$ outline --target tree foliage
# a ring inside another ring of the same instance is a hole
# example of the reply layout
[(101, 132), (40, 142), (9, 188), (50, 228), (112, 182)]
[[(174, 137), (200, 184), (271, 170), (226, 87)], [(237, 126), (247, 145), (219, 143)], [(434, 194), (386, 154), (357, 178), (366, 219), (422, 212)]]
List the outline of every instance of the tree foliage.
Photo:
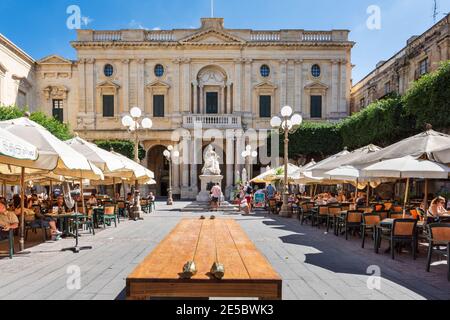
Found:
[[(69, 125), (60, 122), (54, 118), (48, 116), (42, 112), (35, 112), (30, 114), (30, 120), (34, 121), (41, 125), (58, 138), (64, 141), (73, 138)], [(9, 120), (17, 118), (23, 117), (27, 111), (26, 109), (21, 109), (15, 106), (0, 106), (0, 120)]]
[[(105, 150), (109, 151), (112, 149), (116, 152), (121, 154), (129, 158), (130, 159), (134, 160), (134, 143), (130, 141), (126, 140), (99, 140), (94, 142), (96, 145)], [(140, 145), (139, 148), (139, 159), (142, 160), (145, 158), (146, 154), (145, 150)]]

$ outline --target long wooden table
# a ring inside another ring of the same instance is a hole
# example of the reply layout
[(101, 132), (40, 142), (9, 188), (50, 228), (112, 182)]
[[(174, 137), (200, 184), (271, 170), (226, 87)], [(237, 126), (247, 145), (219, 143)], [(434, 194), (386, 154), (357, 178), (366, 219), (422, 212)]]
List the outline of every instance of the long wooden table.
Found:
[[(235, 220), (229, 219), (201, 220), (197, 219), (184, 219), (175, 228), (157, 247), (127, 278), (127, 300), (143, 300), (153, 298), (172, 298), (251, 297), (266, 300), (280, 300), (282, 296), (282, 281), (280, 277), (247, 236)], [(180, 274), (185, 263), (194, 259), (198, 272), (192, 279), (181, 279)], [(225, 277), (221, 280), (213, 279), (209, 273), (212, 266), (216, 259), (216, 253), (219, 262), (225, 266)]]

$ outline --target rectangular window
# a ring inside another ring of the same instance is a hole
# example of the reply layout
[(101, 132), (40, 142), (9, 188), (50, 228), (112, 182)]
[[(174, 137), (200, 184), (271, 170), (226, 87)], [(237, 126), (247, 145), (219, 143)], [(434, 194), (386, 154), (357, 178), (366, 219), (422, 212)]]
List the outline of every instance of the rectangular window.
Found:
[(165, 96), (163, 95), (154, 95), (153, 98), (153, 116), (156, 117), (164, 117), (165, 115), (164, 105), (165, 103)]
[(207, 92), (206, 95), (206, 113), (209, 114), (218, 114), (218, 93), (216, 92)]
[(389, 94), (390, 92), (391, 94), (391, 85), (390, 81), (386, 83), (385, 84), (385, 95)]
[(419, 63), (419, 75), (421, 76), (427, 73), (428, 73), (428, 58), (427, 58), (423, 60)]
[(114, 117), (114, 95), (103, 95), (103, 117)]
[(365, 98), (362, 98), (360, 101), (360, 109), (366, 108), (365, 107)]
[(271, 116), (271, 100), (272, 100), (270, 95), (262, 95), (261, 94), (259, 103), (260, 103), (259, 109), (260, 117), (263, 118), (270, 118)]
[(311, 118), (322, 118), (322, 96), (311, 96)]
[(62, 123), (64, 121), (63, 108), (63, 100), (59, 99), (53, 99), (52, 102), (52, 114), (55, 119)]

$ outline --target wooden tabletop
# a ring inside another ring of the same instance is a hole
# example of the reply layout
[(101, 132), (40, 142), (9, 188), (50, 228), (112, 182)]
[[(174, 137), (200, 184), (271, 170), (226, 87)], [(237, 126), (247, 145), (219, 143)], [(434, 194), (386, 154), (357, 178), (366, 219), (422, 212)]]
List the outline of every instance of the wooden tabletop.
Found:
[[(127, 278), (127, 298), (147, 298), (152, 296), (165, 297), (248, 297), (246, 296), (275, 299), (281, 298), (281, 278), (249, 239), (235, 220), (229, 219), (202, 220), (196, 219), (184, 219), (175, 228), (156, 248)], [(197, 273), (192, 279), (184, 280), (179, 278), (185, 263), (194, 259), (197, 269)], [(221, 263), (225, 266), (225, 275), (222, 280), (214, 280), (209, 273), (215, 260)], [(238, 291), (233, 290), (232, 284), (238, 283), (245, 286), (234, 286)], [(157, 293), (151, 284), (158, 282)], [(269, 289), (264, 287), (264, 283), (272, 285)], [(205, 283), (213, 284), (213, 287), (206, 287)], [(201, 288), (194, 285), (202, 283)], [(176, 284), (180, 285), (177, 293)], [(167, 290), (163, 289), (166, 283)], [(220, 292), (220, 286), (224, 288)], [(247, 293), (245, 288), (250, 289)]]

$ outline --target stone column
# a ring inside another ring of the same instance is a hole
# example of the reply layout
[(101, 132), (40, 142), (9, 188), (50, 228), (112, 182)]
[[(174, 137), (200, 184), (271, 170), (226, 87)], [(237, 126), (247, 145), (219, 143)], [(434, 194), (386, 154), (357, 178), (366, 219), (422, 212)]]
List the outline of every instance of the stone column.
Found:
[(181, 191), (180, 188), (180, 158), (176, 159), (173, 159), (172, 163), (172, 167), (173, 185), (173, 194), (179, 195)]
[(204, 98), (204, 88), (202, 84), (200, 86), (200, 94), (199, 92), (200, 97), (200, 101), (198, 111), (199, 109), (199, 114), (203, 114), (205, 113)]
[(221, 87), (221, 104), (219, 110), (219, 114), (226, 114), (226, 105), (225, 88), (227, 86), (223, 85)]
[(193, 112), (191, 113), (196, 114), (200, 113), (199, 109), (198, 100), (198, 83), (197, 81), (193, 81), (192, 83), (193, 89)]
[(189, 188), (189, 174), (190, 154), (190, 143), (191, 141), (189, 139), (183, 138), (182, 143), (183, 144), (182, 151), (181, 167), (182, 169), (182, 188), (185, 190)]
[(197, 153), (199, 146), (199, 142), (194, 135), (192, 142), (191, 140), (191, 152), (190, 150), (191, 157), (191, 161), (190, 170), (191, 180), (190, 184), (193, 197), (194, 195), (195, 197), (198, 193), (198, 175), (197, 164), (199, 163), (199, 159), (197, 157)]
[(242, 174), (241, 170), (243, 169), (243, 165), (245, 164), (245, 159), (242, 158), (242, 152), (244, 151), (245, 147), (245, 142), (243, 138), (243, 131), (240, 129), (235, 131), (235, 152), (234, 156), (235, 160), (234, 172), (238, 171)]
[(348, 88), (349, 77), (347, 75), (347, 66), (348, 62), (345, 59), (340, 61), (340, 72), (339, 85), (338, 106), (338, 112), (341, 113), (347, 112), (347, 101), (349, 101), (349, 98), (350, 90), (347, 90)]
[[(79, 94), (79, 107), (78, 111), (83, 113), (87, 113), (86, 96), (86, 59), (81, 59), (78, 63), (79, 73), (79, 89), (80, 87)], [(0, 88), (1, 91), (3, 91), (3, 88)]]
[(137, 91), (138, 89), (137, 98), (137, 104), (140, 109), (141, 107), (141, 110), (145, 110), (145, 98), (144, 83), (145, 73), (144, 75), (145, 69), (145, 60), (143, 59), (138, 59), (137, 62)]
[(232, 114), (231, 103), (231, 84), (229, 81), (227, 84), (227, 99), (226, 97), (227, 104), (225, 113), (230, 114)]
[(234, 92), (233, 111), (237, 112), (241, 112), (242, 104), (242, 63), (243, 59), (237, 59), (233, 62), (235, 62), (235, 71), (234, 88)]
[(248, 112), (252, 112), (252, 64), (253, 60), (251, 59), (245, 59), (245, 63), (244, 84), (245, 92), (244, 96), (243, 111)]
[(122, 94), (123, 100), (120, 110), (119, 108), (119, 113), (122, 113), (127, 112), (130, 110), (129, 105), (129, 66), (130, 60), (128, 59), (123, 59), (122, 62), (122, 76), (123, 82), (122, 80), (123, 85), (121, 86), (123, 87)]
[(182, 60), (183, 64), (183, 94), (182, 92), (183, 100), (183, 109), (182, 107), (183, 112), (189, 113), (191, 109), (191, 91), (190, 70), (190, 64), (191, 60), (188, 58), (186, 58)]
[(297, 112), (302, 113), (302, 100), (304, 88), (303, 87), (303, 76), (302, 72), (303, 64), (303, 60), (299, 59), (298, 59), (293, 62), (295, 63), (294, 70), (295, 75), (294, 78), (294, 83), (295, 81), (294, 89), (295, 95), (294, 110)]
[(340, 86), (339, 82), (340, 78), (339, 71), (339, 61), (337, 60), (332, 60), (331, 63), (331, 105), (329, 110), (332, 114), (338, 112), (339, 108), (339, 92)]
[(283, 108), (287, 103), (287, 64), (288, 60), (286, 59), (281, 59), (280, 61), (279, 59), (280, 69), (280, 108)]
[(87, 59), (86, 62), (87, 63), (86, 70), (86, 108), (88, 113), (95, 113), (97, 112), (95, 108), (96, 97), (95, 90), (96, 92), (95, 85), (95, 70), (94, 65), (95, 63), (95, 59)]
[(179, 114), (181, 110), (180, 107), (180, 89), (181, 85), (180, 76), (180, 59), (176, 59), (172, 61), (174, 65), (174, 75), (173, 100), (173, 107), (171, 111), (171, 114)]
[(227, 179), (226, 180), (226, 188), (227, 190), (231, 188), (234, 184), (234, 165), (235, 159), (234, 155), (235, 143), (234, 130), (227, 130), (226, 135), (226, 175)]

